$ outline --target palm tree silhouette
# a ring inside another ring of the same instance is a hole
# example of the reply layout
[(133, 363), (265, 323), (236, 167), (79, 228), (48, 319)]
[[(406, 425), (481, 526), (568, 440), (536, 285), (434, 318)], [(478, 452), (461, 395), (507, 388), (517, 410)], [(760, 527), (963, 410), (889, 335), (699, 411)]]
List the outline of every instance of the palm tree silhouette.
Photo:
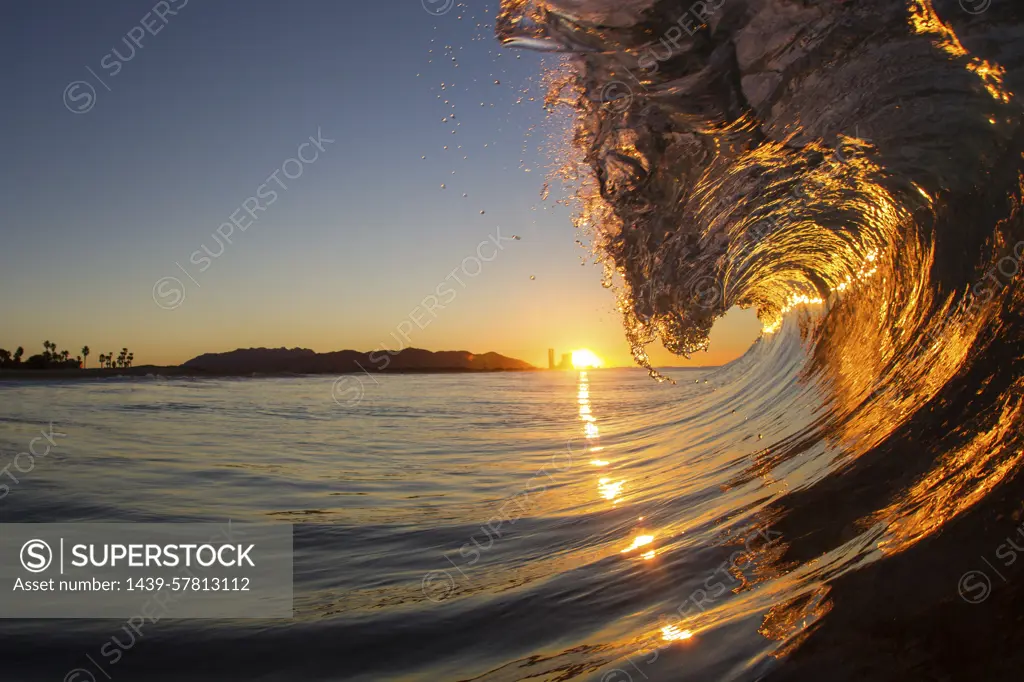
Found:
[(134, 357), (134, 353), (129, 353), (127, 356), (127, 366), (130, 368), (132, 365)]
[(24, 348), (19, 346), (15, 351), (13, 356), (14, 364), (20, 364), (22, 356), (24, 355)]
[(99, 365), (101, 368), (105, 366), (106, 359), (106, 355), (102, 354), (100, 354), (98, 358)]
[(87, 359), (91, 352), (89, 346), (84, 346), (81, 350), (82, 356), (84, 359), (83, 364), (83, 368), (87, 368)]

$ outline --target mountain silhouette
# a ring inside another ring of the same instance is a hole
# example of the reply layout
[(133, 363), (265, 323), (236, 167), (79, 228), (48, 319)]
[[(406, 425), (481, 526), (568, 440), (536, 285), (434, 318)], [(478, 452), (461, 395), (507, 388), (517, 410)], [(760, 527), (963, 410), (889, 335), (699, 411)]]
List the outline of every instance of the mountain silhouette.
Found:
[(504, 371), (519, 371), (536, 369), (529, 363), (495, 353), (474, 354), (467, 351), (446, 351), (434, 352), (413, 348), (396, 351), (377, 351), (366, 353), (350, 350), (320, 353), (307, 349), (285, 349), (249, 348), (223, 353), (203, 354), (182, 364), (182, 368), (201, 372), (231, 374), (274, 373), (314, 374), (318, 373), (379, 372)]

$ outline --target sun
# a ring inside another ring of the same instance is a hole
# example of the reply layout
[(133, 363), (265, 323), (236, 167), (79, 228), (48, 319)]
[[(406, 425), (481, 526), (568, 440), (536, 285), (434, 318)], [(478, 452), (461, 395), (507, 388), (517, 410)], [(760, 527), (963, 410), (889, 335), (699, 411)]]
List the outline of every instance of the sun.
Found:
[(599, 357), (591, 351), (586, 349), (580, 349), (572, 351), (572, 364), (575, 369), (585, 369), (601, 367), (603, 363)]

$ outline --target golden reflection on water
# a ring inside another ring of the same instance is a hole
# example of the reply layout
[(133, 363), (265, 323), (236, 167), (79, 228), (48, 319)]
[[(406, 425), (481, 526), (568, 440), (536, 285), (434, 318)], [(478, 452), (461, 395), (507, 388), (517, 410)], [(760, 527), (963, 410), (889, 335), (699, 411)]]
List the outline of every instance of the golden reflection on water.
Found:
[[(589, 374), (585, 371), (580, 371), (579, 375), (578, 394), (579, 418), (583, 423), (583, 429), (587, 444), (587, 453), (597, 453), (603, 449), (600, 443), (600, 431), (590, 403)], [(598, 493), (601, 498), (616, 504), (621, 496), (626, 481), (622, 479), (614, 479), (603, 475), (597, 482)], [(641, 533), (634, 538), (629, 546), (619, 551), (623, 554), (627, 554), (651, 544), (655, 539), (653, 535)], [(648, 549), (638, 556), (645, 561), (653, 560), (657, 554), (656, 549)], [(611, 463), (607, 460), (596, 458), (590, 460), (591, 465), (598, 468), (608, 467)], [(643, 522), (644, 516), (638, 519)]]
[(608, 478), (601, 478), (598, 482), (598, 489), (602, 498), (613, 501), (621, 495), (621, 490), (624, 484), (624, 481), (613, 481)]
[(820, 585), (814, 590), (771, 607), (765, 615), (757, 632), (766, 638), (782, 642), (783, 646), (770, 653), (774, 658), (781, 659), (793, 651), (809, 637), (814, 628), (832, 609), (832, 602), (827, 598), (830, 588), (826, 585)]
[[(581, 370), (579, 374), (577, 398), (579, 418), (583, 425), (583, 430), (586, 441), (586, 454), (595, 454), (604, 450), (600, 443), (600, 430), (597, 424), (597, 420), (594, 416), (590, 399), (590, 381), (588, 372)], [(598, 481), (597, 487), (600, 497), (614, 503), (621, 495), (625, 481), (602, 476)], [(611, 462), (598, 458), (590, 459), (591, 465), (600, 468), (609, 466)]]
[(693, 635), (692, 631), (681, 629), (673, 624), (662, 628), (662, 638), (666, 641), (676, 641), (690, 639)]
[(652, 543), (655, 537), (651, 535), (640, 535), (635, 538), (630, 546), (620, 551), (623, 553), (628, 553), (640, 547), (642, 547)]

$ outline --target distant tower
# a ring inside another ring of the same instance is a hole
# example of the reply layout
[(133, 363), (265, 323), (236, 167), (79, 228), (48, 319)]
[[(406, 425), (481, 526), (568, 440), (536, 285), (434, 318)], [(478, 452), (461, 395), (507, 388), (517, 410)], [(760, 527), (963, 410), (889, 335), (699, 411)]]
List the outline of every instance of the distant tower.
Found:
[(555, 361), (555, 349), (549, 347), (548, 352), (549, 370), (553, 370), (556, 368)]
[(572, 353), (562, 354), (562, 361), (561, 359), (560, 369), (568, 370), (573, 368), (572, 359)]

